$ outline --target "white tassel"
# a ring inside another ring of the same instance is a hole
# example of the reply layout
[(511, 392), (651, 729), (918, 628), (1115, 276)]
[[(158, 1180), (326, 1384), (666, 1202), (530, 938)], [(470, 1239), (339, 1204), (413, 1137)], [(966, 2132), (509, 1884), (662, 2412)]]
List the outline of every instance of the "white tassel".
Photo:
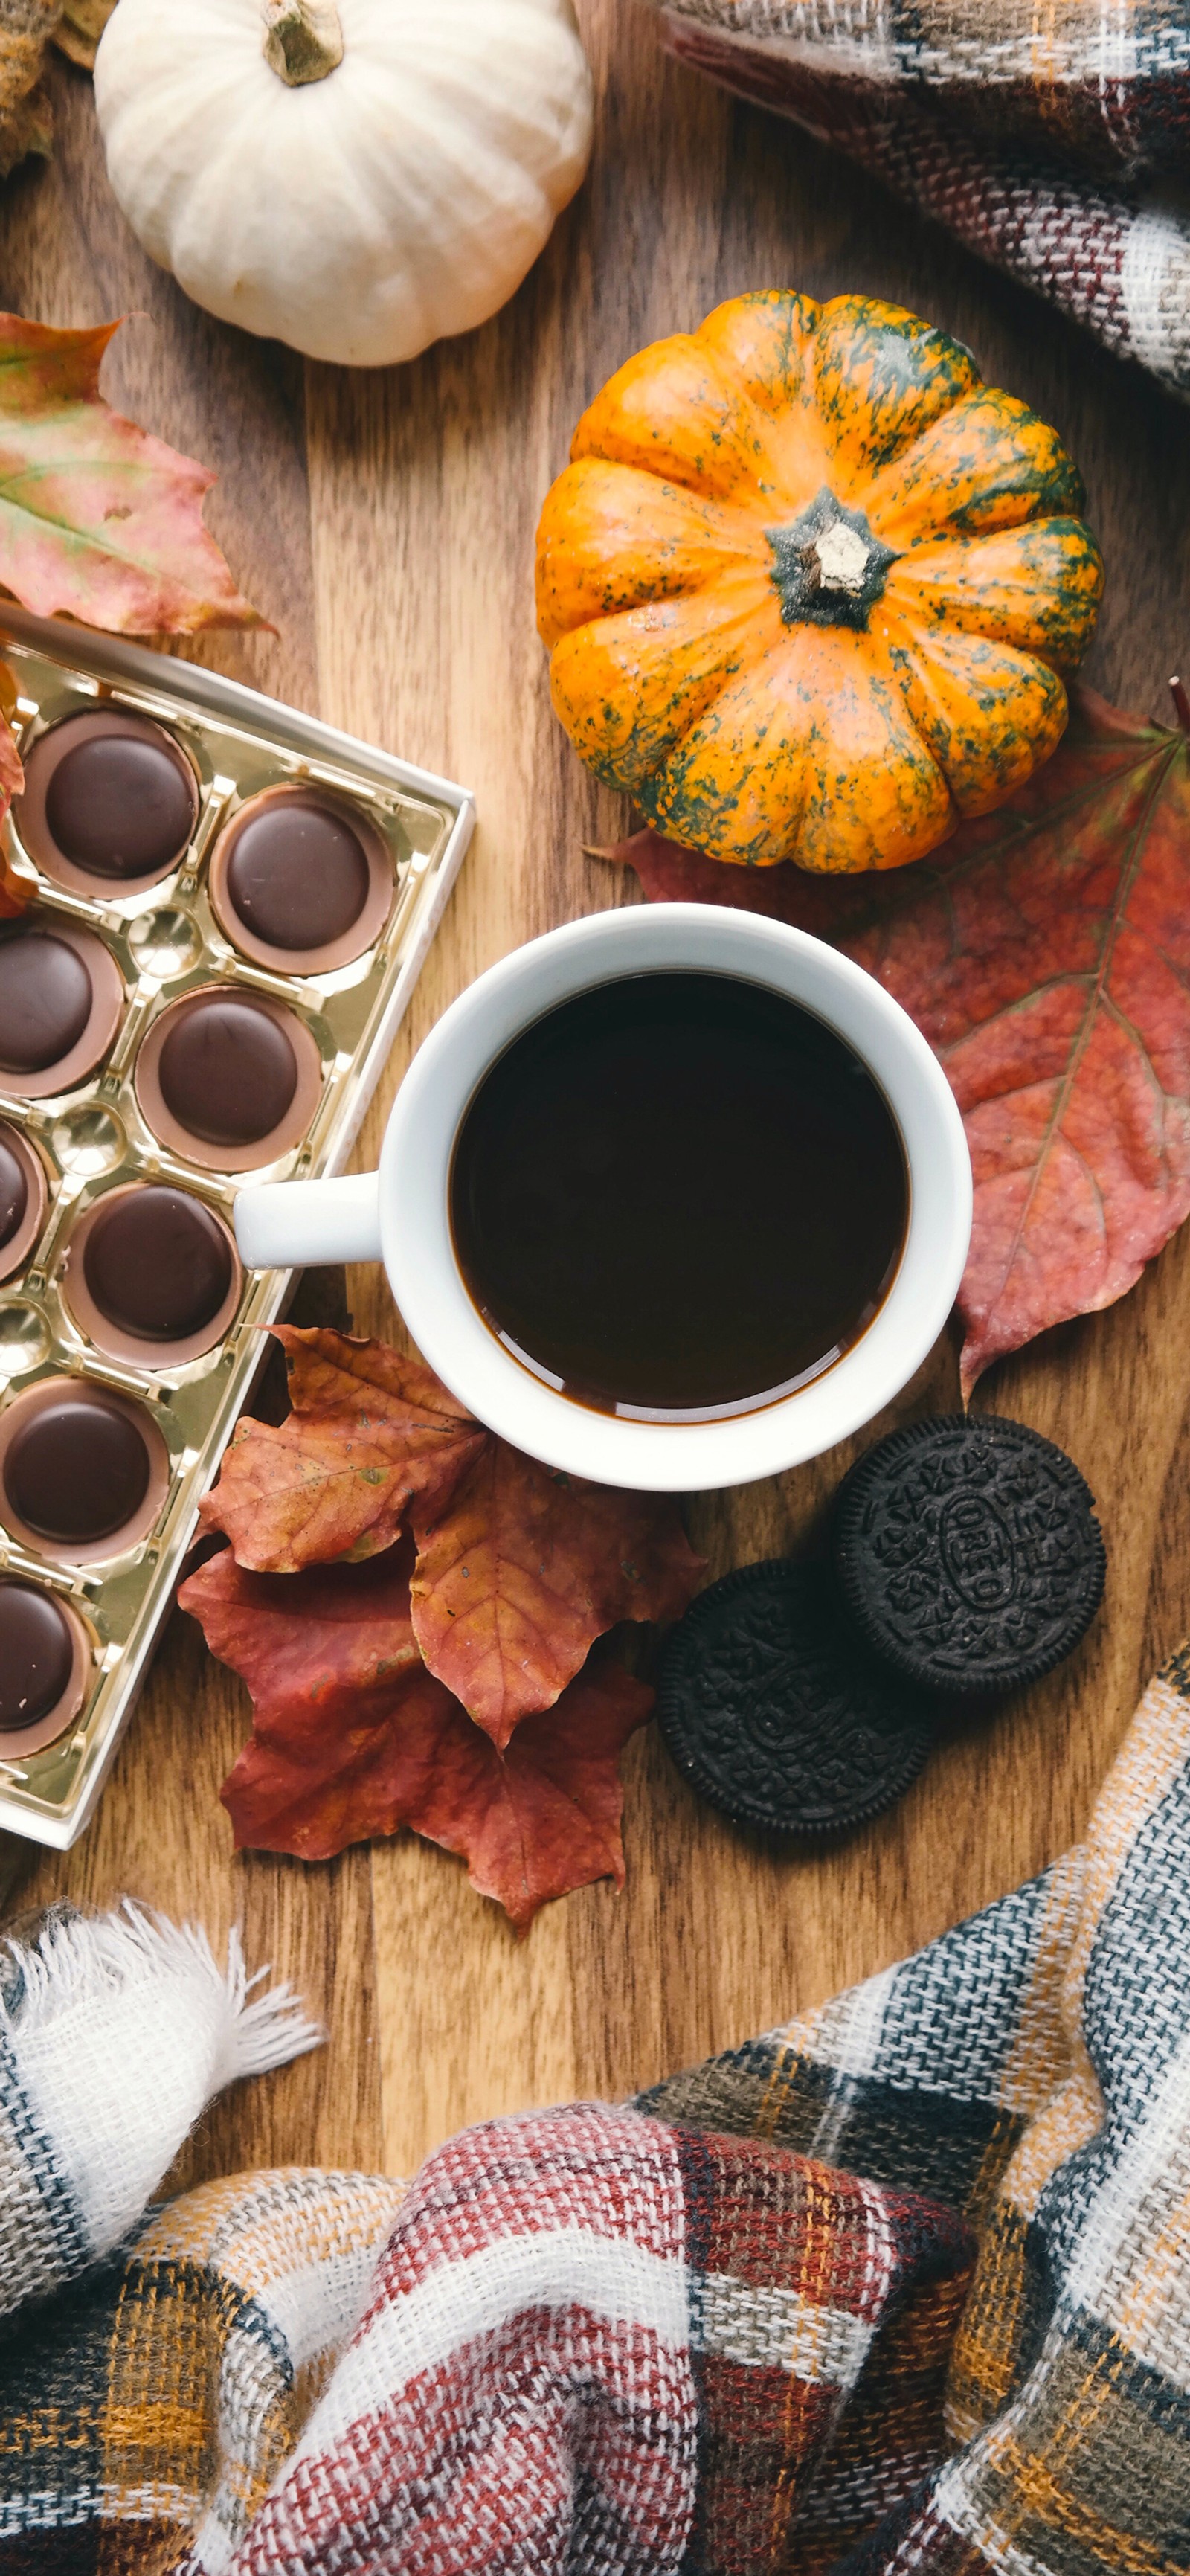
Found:
[[(239, 1929), (234, 1926), (229, 1935), (225, 1985), (229, 2003), (217, 2090), (245, 2076), (272, 2070), (323, 2043), (324, 2031), (305, 2014), (301, 1999), (285, 1980), (252, 2000), (253, 1992), (272, 1971), (267, 1965), (248, 1976)], [(203, 1934), (198, 1933), (215, 1974), (219, 1974)]]
[(213, 2095), (243, 2076), (278, 2066), (318, 2045), (323, 2036), (287, 1983), (255, 1994), (268, 1970), (248, 1976), (239, 1932), (230, 1935), (226, 1970), (219, 1969), (206, 1934), (195, 1925), (178, 1926), (127, 1901), (119, 1912), (94, 1917), (51, 1913), (35, 1943), (5, 1942), (10, 1966), (0, 2018), (31, 2113), (61, 2176), (71, 2189), (91, 2256), (110, 2249), (136, 2220), (188, 2131)]

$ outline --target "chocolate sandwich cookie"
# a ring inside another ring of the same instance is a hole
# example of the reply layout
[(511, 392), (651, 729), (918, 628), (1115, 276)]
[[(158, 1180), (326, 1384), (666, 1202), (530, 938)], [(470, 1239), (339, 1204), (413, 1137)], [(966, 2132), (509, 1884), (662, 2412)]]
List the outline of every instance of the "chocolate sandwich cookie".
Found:
[(927, 1759), (933, 1735), (929, 1719), (895, 1676), (880, 1668), (850, 1628), (827, 1567), (777, 1560), (740, 1568), (699, 1596), (676, 1628), (666, 1652), (658, 1699), (658, 1718), (670, 1756), (695, 1789), (736, 1824), (788, 1834), (817, 1835), (865, 1824), (905, 1792)]
[(1105, 1548), (1085, 1479), (1062, 1450), (1026, 1426), (1005, 1417), (938, 1417), (900, 1429), (867, 1452), (845, 1478), (836, 1502), (833, 1553), (841, 1590), (860, 1631), (872, 1649), (909, 1682), (962, 1698), (979, 1698), (1023, 1687), (1047, 1672), (1076, 1646), (1100, 1605), (1105, 1579)]

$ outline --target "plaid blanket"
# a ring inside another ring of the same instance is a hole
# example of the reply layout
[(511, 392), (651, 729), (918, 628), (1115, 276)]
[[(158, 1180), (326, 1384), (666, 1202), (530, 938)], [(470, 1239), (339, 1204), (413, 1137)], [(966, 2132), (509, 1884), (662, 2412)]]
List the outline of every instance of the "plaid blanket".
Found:
[(1190, 214), (1180, 189), (1190, 138), (1190, 18), (1183, 0), (656, 0), (669, 49), (740, 94), (777, 110), (860, 161), (983, 256), (1014, 273), (1184, 395), (1190, 391)]
[[(785, 2029), (670, 2080), (621, 2109), (589, 2104), (486, 2124), (434, 2154), (412, 2184), (298, 2171), (234, 2177), (142, 2217), (99, 2258), (94, 2220), (81, 2226), (77, 2105), (39, 2086), (24, 2039), (29, 1954), (16, 1951), (2, 2020), (9, 2061), (9, 2155), (0, 2186), (0, 2271), (23, 2316), (0, 2350), (0, 2570), (262, 2576), (765, 2576), (846, 2566), (850, 2576), (1167, 2576), (1190, 2567), (1190, 1651), (1150, 1684), (1080, 1850), (921, 1953)], [(113, 2072), (124, 2108), (156, 2086), (148, 2050)]]

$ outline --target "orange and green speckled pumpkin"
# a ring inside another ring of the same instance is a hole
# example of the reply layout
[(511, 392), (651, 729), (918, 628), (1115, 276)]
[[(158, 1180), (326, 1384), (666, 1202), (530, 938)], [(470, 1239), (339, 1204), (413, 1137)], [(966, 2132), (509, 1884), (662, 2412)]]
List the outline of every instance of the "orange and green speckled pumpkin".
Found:
[(968, 350), (907, 312), (855, 295), (820, 305), (789, 291), (752, 294), (721, 305), (695, 334), (660, 340), (620, 368), (581, 419), (568, 465), (548, 494), (538, 531), (538, 624), (550, 651), (553, 706), (584, 761), (671, 836), (725, 860), (844, 872), (897, 866), (928, 853), (966, 816), (992, 810), (1053, 751), (1068, 717), (1061, 672), (1077, 666), (1093, 631), (1104, 578), (1099, 550), (1082, 520), (1083, 484), (1055, 434), (1017, 398), (984, 386)]

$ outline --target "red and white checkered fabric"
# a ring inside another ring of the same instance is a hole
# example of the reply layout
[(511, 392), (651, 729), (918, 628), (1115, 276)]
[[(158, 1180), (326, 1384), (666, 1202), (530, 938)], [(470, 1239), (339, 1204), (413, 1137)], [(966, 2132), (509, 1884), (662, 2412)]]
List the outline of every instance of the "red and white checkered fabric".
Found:
[(1190, 219), (1183, 187), (1190, 149), (1190, 18), (1181, 0), (1131, 0), (1121, 8), (1090, 0), (914, 0), (656, 0), (669, 49), (739, 94), (776, 110), (861, 162), (984, 257), (1016, 275), (1178, 391), (1190, 394)]

